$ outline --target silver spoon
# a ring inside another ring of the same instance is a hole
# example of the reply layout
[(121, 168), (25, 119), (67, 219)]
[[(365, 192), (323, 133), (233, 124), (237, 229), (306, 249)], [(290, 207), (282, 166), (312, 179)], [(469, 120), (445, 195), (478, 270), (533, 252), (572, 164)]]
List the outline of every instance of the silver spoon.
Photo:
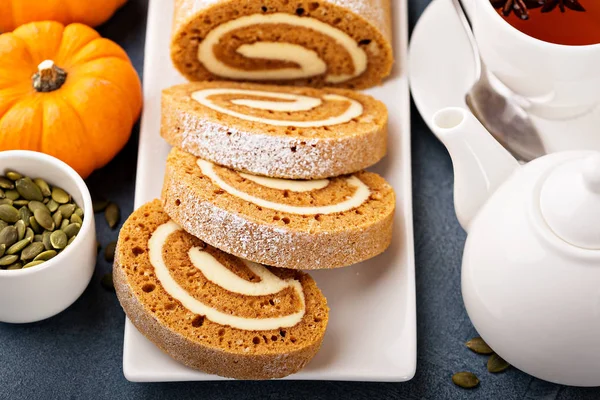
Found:
[(470, 23), (466, 15), (461, 0), (452, 0), (454, 6), (463, 26), (472, 48), (475, 64), (475, 69), (477, 80), (466, 96), (467, 105), (473, 113), (492, 135), (514, 156), (521, 161), (530, 161), (546, 154), (545, 149), (538, 132), (525, 110), (520, 106), (508, 88), (503, 87), (504, 95), (498, 92), (490, 83), (485, 65), (482, 62), (478, 47), (473, 34)]

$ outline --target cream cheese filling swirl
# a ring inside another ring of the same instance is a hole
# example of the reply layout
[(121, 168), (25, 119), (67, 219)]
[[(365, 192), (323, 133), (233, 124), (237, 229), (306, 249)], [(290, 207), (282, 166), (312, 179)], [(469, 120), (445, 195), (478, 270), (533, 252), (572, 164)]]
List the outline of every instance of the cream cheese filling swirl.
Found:
[(349, 53), (355, 71), (351, 74), (327, 74), (324, 79), (329, 83), (339, 83), (347, 81), (362, 74), (367, 68), (367, 55), (354, 39), (344, 32), (316, 19), (309, 17), (302, 17), (285, 13), (274, 13), (272, 14), (255, 14), (228, 21), (221, 24), (209, 32), (199, 46), (197, 56), (199, 61), (204, 65), (207, 70), (215, 75), (238, 80), (287, 80), (307, 78), (326, 74), (328, 67), (324, 60), (314, 51), (292, 43), (266, 42), (257, 42), (240, 46), (236, 51), (247, 58), (264, 59), (293, 62), (299, 66), (295, 68), (289, 68), (254, 70), (246, 70), (235, 68), (224, 63), (215, 56), (214, 47), (219, 45), (221, 38), (229, 32), (246, 27), (263, 24), (285, 24), (290, 26), (307, 28), (321, 33), (331, 38), (343, 47)]
[[(235, 188), (220, 177), (214, 168), (214, 164), (198, 158), (197, 163), (204, 175), (210, 178), (212, 182), (230, 194), (259, 206), (270, 209), (291, 214), (304, 215), (330, 214), (348, 211), (358, 207), (368, 200), (371, 193), (369, 187), (354, 175), (344, 178), (348, 185), (355, 188), (355, 192), (344, 201), (336, 204), (321, 206), (295, 206), (274, 202), (260, 198)], [(281, 190), (289, 190), (299, 192), (304, 192), (323, 188), (323, 181), (329, 182), (329, 180), (320, 180), (315, 184), (308, 183), (309, 181), (300, 181), (277, 179), (269, 183), (269, 178), (263, 178), (259, 180), (251, 179), (253, 181), (268, 187), (275, 187)]]
[(156, 276), (164, 290), (192, 313), (204, 316), (211, 321), (218, 324), (248, 331), (263, 331), (295, 326), (302, 321), (306, 311), (305, 298), (301, 282), (292, 279), (286, 280), (280, 279), (262, 265), (243, 260), (251, 271), (261, 279), (257, 282), (250, 282), (238, 276), (220, 263), (216, 258), (196, 247), (191, 248), (188, 253), (192, 265), (200, 270), (206, 279), (230, 292), (250, 296), (261, 296), (275, 294), (291, 286), (300, 300), (301, 306), (300, 310), (295, 313), (279, 317), (263, 318), (244, 318), (219, 311), (201, 302), (195, 298), (185, 289), (177, 283), (170, 273), (163, 258), (163, 250), (169, 236), (182, 229), (175, 222), (171, 221), (157, 227), (148, 243), (150, 261), (155, 271)]
[(230, 103), (256, 109), (286, 112), (295, 112), (308, 111), (322, 105), (323, 101), (319, 98), (289, 93), (273, 92), (256, 90), (225, 88), (211, 88), (192, 92), (191, 98), (202, 105), (224, 114), (248, 121), (262, 123), (275, 126), (290, 126), (302, 128), (319, 127), (337, 125), (346, 123), (362, 115), (364, 110), (362, 104), (355, 100), (348, 97), (334, 94), (323, 94), (323, 99), (329, 101), (339, 101), (348, 102), (349, 106), (342, 114), (321, 120), (306, 121), (284, 120), (271, 119), (242, 113), (221, 106), (212, 101), (210, 96), (225, 95), (257, 96), (276, 99), (284, 101), (273, 101), (243, 98), (231, 100)]

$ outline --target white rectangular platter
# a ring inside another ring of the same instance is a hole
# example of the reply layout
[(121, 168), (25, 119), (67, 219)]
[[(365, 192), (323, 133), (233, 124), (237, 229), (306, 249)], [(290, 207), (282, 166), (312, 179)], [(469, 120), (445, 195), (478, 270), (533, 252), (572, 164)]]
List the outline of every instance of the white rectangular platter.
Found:
[[(287, 378), (297, 380), (407, 381), (414, 376), (416, 365), (416, 312), (411, 183), (410, 108), (406, 69), (408, 33), (407, 8), (406, 0), (393, 0), (395, 36), (394, 41), (396, 64), (392, 77), (382, 86), (367, 92), (385, 102), (389, 110), (389, 152), (387, 157), (373, 169), (384, 176), (395, 189), (397, 196), (397, 209), (394, 228), (394, 238), (390, 248), (382, 255), (352, 267), (311, 273), (327, 298), (331, 310), (329, 326), (320, 352), (304, 370)], [(173, 9), (173, 0), (150, 0), (145, 51), (144, 84), (144, 109), (141, 128), (135, 199), (135, 207), (160, 196), (165, 163), (170, 147), (159, 135), (161, 90), (185, 81), (172, 66), (169, 55), (169, 42)], [(127, 320), (125, 328), (123, 366), (125, 377), (131, 381), (141, 382), (218, 380), (223, 379), (190, 369), (178, 363), (162, 352), (150, 342)]]

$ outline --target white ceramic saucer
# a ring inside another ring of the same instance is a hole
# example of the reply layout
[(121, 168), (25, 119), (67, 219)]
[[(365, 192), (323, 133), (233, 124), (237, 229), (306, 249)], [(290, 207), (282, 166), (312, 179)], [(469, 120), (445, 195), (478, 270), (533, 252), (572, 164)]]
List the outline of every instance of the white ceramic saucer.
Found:
[[(467, 37), (453, 7), (451, 0), (433, 0), (421, 17), (414, 29), (411, 39), (409, 54), (409, 77), (412, 95), (418, 110), (430, 128), (433, 114), (441, 108), (452, 106), (466, 107), (465, 96), (475, 80), (474, 62)], [(575, 120), (553, 121), (532, 117), (548, 152), (583, 149), (600, 151), (600, 133), (597, 128), (600, 124), (600, 106), (595, 111)]]

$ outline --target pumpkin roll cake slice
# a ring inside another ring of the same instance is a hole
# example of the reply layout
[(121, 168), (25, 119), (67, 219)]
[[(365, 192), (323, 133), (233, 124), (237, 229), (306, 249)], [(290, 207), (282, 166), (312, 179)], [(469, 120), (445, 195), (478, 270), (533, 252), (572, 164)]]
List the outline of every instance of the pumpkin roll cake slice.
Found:
[(329, 310), (325, 298), (311, 277), (299, 271), (269, 268), (224, 253), (183, 231), (163, 210), (160, 201), (156, 200), (141, 207), (128, 218), (120, 232), (113, 270), (114, 283), (118, 298), (126, 314), (139, 331), (166, 353), (183, 364), (207, 373), (239, 379), (261, 379), (280, 378), (299, 371), (312, 359), (319, 349), (327, 327)]
[(161, 135), (171, 144), (197, 156), (223, 166), (258, 175), (290, 179), (318, 179), (353, 173), (373, 165), (385, 156), (387, 145), (387, 110), (384, 104), (370, 96), (343, 89), (323, 89), (274, 86), (255, 84), (227, 82), (203, 82), (178, 85), (163, 91)]
[(175, 10), (173, 32), (171, 44), (171, 56), (175, 66), (187, 79), (196, 81), (220, 79), (295, 84), (306, 86), (335, 86), (356, 89), (367, 88), (378, 84), (390, 74), (393, 62), (390, 0), (322, 0), (318, 1), (258, 0), (175, 0)]
[(219, 166), (174, 148), (168, 156), (162, 196), (164, 210), (185, 230), (209, 244), (231, 254), (256, 262), (278, 267), (296, 269), (326, 269), (347, 266), (373, 257), (383, 252), (390, 245), (396, 196), (388, 183), (376, 173), (363, 172), (331, 179), (296, 181), (250, 175)]

